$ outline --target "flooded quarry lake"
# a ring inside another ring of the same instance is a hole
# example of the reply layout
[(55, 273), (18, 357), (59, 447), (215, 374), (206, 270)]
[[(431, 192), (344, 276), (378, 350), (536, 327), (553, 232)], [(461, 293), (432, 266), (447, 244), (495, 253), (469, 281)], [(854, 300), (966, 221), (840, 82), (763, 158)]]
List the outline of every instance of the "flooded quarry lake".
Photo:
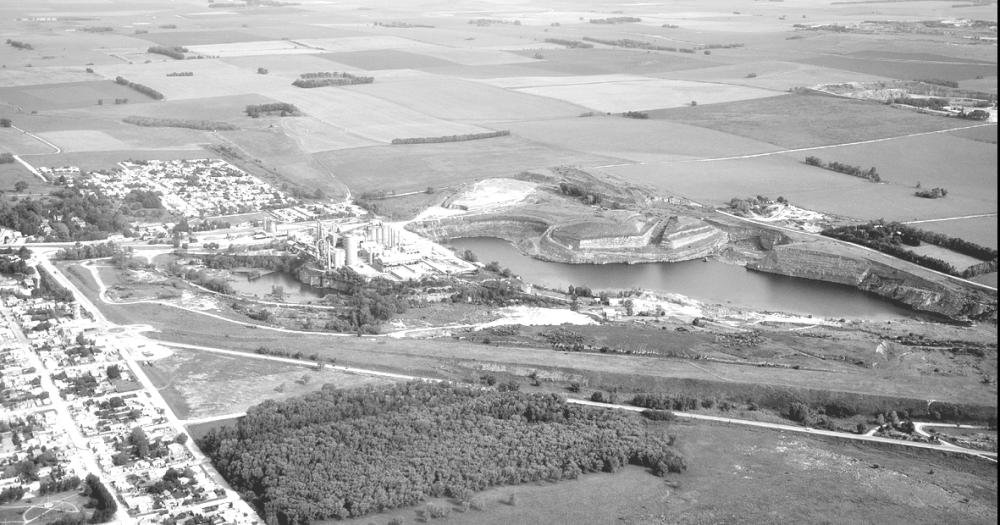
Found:
[(714, 261), (690, 261), (674, 263), (620, 264), (593, 265), (547, 262), (524, 255), (508, 242), (497, 238), (478, 237), (452, 239), (446, 243), (458, 251), (471, 250), (481, 262), (497, 262), (528, 282), (552, 288), (565, 289), (570, 285), (588, 287), (595, 290), (610, 289), (639, 289), (678, 293), (703, 302), (725, 304), (761, 310), (779, 311), (830, 317), (881, 319), (918, 316), (910, 310), (874, 295), (847, 286), (750, 271), (741, 266)]

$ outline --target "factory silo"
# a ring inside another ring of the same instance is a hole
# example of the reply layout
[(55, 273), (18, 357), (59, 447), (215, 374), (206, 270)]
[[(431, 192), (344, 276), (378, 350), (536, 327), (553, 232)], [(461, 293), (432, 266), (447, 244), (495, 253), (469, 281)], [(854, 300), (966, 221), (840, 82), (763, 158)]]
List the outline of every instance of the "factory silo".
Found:
[(361, 239), (357, 236), (352, 234), (344, 237), (343, 242), (345, 253), (345, 262), (347, 266), (352, 266), (358, 264), (358, 259), (359, 247)]

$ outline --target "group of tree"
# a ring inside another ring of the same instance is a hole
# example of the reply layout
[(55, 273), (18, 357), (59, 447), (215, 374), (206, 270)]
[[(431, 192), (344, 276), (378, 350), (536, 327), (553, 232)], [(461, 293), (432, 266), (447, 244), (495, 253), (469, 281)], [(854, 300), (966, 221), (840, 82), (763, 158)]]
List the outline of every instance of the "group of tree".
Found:
[(597, 24), (611, 24), (634, 23), (638, 23), (642, 21), (642, 18), (632, 17), (626, 17), (611, 17), (599, 19), (590, 19), (588, 23)]
[(570, 48), (578, 48), (585, 49), (594, 48), (593, 44), (577, 40), (557, 38), (546, 38), (545, 42), (564, 46)]
[(365, 84), (370, 84), (374, 82), (374, 77), (358, 76), (343, 72), (317, 72), (313, 73), (305, 73), (301, 74), (299, 79), (295, 80), (291, 85), (302, 88), (314, 88), (332, 86), (341, 86)]
[(385, 22), (381, 22), (377, 21), (372, 24), (377, 27), (400, 28), (436, 28), (432, 25), (421, 24), (417, 24), (397, 21)]
[[(27, 260), (30, 256), (30, 251), (26, 248), (22, 246), (18, 253), (18, 257), (0, 257), (0, 274), (6, 274), (11, 275), (16, 274), (21, 275), (25, 275), (32, 271), (28, 265)], [(0, 254), (12, 254), (14, 249), (5, 249)]]
[(94, 510), (89, 522), (94, 524), (101, 523), (105, 523), (112, 520), (117, 510), (117, 504), (115, 499), (98, 477), (93, 474), (87, 474), (85, 482), (84, 496), (89, 497)]
[(71, 302), (75, 299), (72, 292), (60, 284), (48, 272), (43, 266), (38, 266), (37, 269), (39, 276), (39, 284), (32, 291), (32, 296), (45, 298), (63, 302)]
[(922, 82), (928, 84), (938, 85), (957, 89), (959, 86), (959, 82), (951, 80), (946, 80), (934, 78), (928, 78), (926, 79), (918, 79), (915, 81)]
[[(939, 233), (918, 229), (901, 223), (878, 220), (866, 224), (846, 226), (824, 230), (822, 235), (865, 246), (932, 269), (953, 275), (967, 278), (996, 270), (998, 255), (997, 250), (968, 241)], [(960, 271), (949, 263), (939, 259), (915, 253), (907, 247), (919, 247), (922, 241), (984, 261)]]
[(622, 114), (623, 117), (637, 119), (648, 119), (649, 117), (648, 113), (640, 111), (627, 111)]
[(396, 138), (391, 141), (391, 144), (397, 145), (404, 144), (419, 144), (438, 143), (457, 142), (477, 140), (501, 137), (510, 135), (510, 130), (498, 130), (498, 131), (475, 133), (456, 135), (432, 137)]
[(156, 100), (162, 100), (165, 96), (158, 91), (150, 87), (138, 83), (132, 82), (118, 75), (115, 80), (116, 84), (127, 86)]
[(147, 52), (153, 54), (161, 54), (175, 59), (182, 60), (186, 58), (185, 54), (189, 51), (187, 48), (180, 46), (152, 46), (148, 48)]
[(693, 53), (695, 49), (685, 48), (679, 48), (672, 46), (667, 46), (626, 38), (612, 40), (583, 36), (582, 41), (597, 43), (610, 46), (634, 49), (639, 49), (656, 51), (679, 52), (686, 52)]
[(63, 260), (79, 260), (110, 257), (121, 251), (120, 247), (114, 242), (109, 241), (102, 243), (93, 243), (83, 244), (78, 242), (72, 247), (63, 248), (56, 253), (56, 258)]
[(946, 197), (948, 192), (946, 189), (938, 187), (928, 189), (917, 189), (914, 194), (919, 197), (931, 199), (935, 199), (942, 198)]
[(470, 498), (472, 493), (492, 486), (569, 479), (591, 472), (614, 472), (628, 464), (642, 465), (658, 475), (686, 470), (684, 460), (664, 438), (648, 435), (643, 422), (634, 415), (569, 405), (559, 396), (416, 382), (381, 388), (342, 390), (329, 386), (306, 396), (279, 402), (269, 401), (252, 408), (235, 426), (210, 431), (198, 444), (225, 478), (253, 505), (269, 525), (298, 525), (331, 518), (346, 518), (414, 504), (428, 497)]
[(252, 105), (247, 105), (245, 111), (247, 115), (253, 118), (257, 118), (262, 115), (266, 115), (277, 114), (283, 117), (298, 115), (299, 111), (297, 107), (289, 103), (276, 102), (272, 103)]
[(6, 152), (2, 153), (0, 153), (0, 164), (6, 164), (13, 163), (15, 160), (13, 154)]
[(865, 170), (859, 166), (855, 166), (833, 161), (826, 163), (819, 158), (814, 156), (806, 156), (805, 161), (806, 165), (814, 166), (849, 175), (865, 179), (871, 182), (880, 183), (881, 179), (875, 167)]
[(13, 124), (12, 125), (12, 120), (8, 118), (0, 118), (0, 128), (10, 128)]
[(33, 46), (30, 44), (25, 42), (9, 39), (7, 39), (6, 42), (9, 45), (17, 49), (22, 50), (32, 50)]
[(194, 73), (190, 71), (186, 71), (182, 72), (171, 72), (166, 74), (167, 77), (189, 77), (194, 76)]
[(109, 234), (127, 232), (130, 222), (117, 202), (109, 198), (98, 196), (92, 193), (84, 194), (77, 188), (60, 188), (41, 199), (24, 198), (12, 203), (6, 200), (0, 200), (0, 225), (19, 231), (26, 236), (43, 236), (49, 241), (98, 240), (106, 239)]
[(126, 123), (146, 127), (171, 127), (211, 131), (234, 130), (238, 128), (234, 125), (229, 123), (216, 121), (184, 119), (164, 118), (137, 116), (128, 116), (121, 120)]

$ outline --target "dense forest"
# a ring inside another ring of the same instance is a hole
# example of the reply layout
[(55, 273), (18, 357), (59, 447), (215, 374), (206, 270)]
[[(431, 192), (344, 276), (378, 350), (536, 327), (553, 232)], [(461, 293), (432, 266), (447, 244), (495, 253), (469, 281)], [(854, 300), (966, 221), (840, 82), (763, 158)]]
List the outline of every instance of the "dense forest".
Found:
[(269, 525), (304, 524), (333, 517), (346, 518), (418, 503), (425, 497), (447, 496), (468, 502), (473, 492), (497, 485), (572, 479), (586, 472), (614, 472), (627, 463), (649, 467), (654, 475), (685, 471), (686, 465), (665, 439), (647, 434), (643, 421), (634, 415), (569, 405), (559, 396), (415, 382), (384, 387), (342, 391), (329, 386), (307, 396), (283, 401), (267, 401), (249, 410), (236, 426), (213, 430), (198, 443), (226, 479), (259, 511)]
[[(822, 231), (822, 235), (865, 246), (934, 270), (965, 278), (996, 271), (998, 254), (997, 250), (961, 239), (934, 232), (918, 229), (904, 224), (879, 220), (865, 224), (832, 228)], [(906, 247), (919, 247), (924, 242), (942, 247), (983, 261), (960, 271), (949, 263), (939, 259), (917, 254)]]

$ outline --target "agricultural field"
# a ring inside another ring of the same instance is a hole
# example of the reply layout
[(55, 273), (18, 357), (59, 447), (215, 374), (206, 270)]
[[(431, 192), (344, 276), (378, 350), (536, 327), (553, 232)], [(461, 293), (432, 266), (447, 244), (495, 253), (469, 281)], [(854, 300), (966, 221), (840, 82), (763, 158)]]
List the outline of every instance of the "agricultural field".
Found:
[(582, 85), (552, 85), (541, 87), (519, 88), (519, 92), (548, 97), (573, 103), (598, 111), (617, 112), (689, 106), (693, 103), (702, 104), (729, 103), (751, 99), (773, 97), (780, 94), (773, 91), (755, 88), (672, 80), (645, 79), (641, 80), (586, 84)]
[(350, 67), (370, 71), (401, 69), (413, 69), (424, 70), (437, 67), (454, 65), (454, 63), (447, 60), (400, 49), (384, 49), (382, 50), (369, 50), (326, 53), (317, 56), (331, 61), (335, 64), (343, 64)]
[(20, 86), (0, 88), (0, 100), (9, 105), (19, 106), (25, 112), (97, 106), (100, 98), (107, 104), (112, 104), (116, 98), (127, 98), (130, 104), (139, 104), (153, 101), (152, 99), (125, 86), (119, 85), (110, 80), (106, 81), (94, 81)]
[(970, 60), (961, 60), (945, 56), (926, 54), (880, 53), (868, 51), (841, 55), (829, 55), (804, 59), (800, 62), (836, 69), (871, 75), (910, 80), (918, 78), (942, 78), (958, 80), (967, 80), (986, 75), (996, 75), (996, 64), (982, 61)]
[(994, 211), (992, 216), (929, 222), (914, 224), (918, 228), (940, 233), (968, 240), (994, 249), (998, 248), (998, 238), (997, 217)]
[(509, 136), (467, 142), (432, 144), (390, 145), (341, 150), (317, 154), (317, 158), (339, 179), (355, 192), (395, 189), (399, 193), (410, 191), (422, 191), (429, 186), (438, 188), (455, 186), (465, 182), (497, 177), (508, 177), (525, 170), (568, 164), (587, 166), (621, 163), (618, 159), (538, 144), (515, 137)]
[(789, 148), (805, 148), (880, 139), (969, 126), (971, 122), (922, 114), (870, 102), (819, 95), (789, 95), (722, 104), (670, 109), (649, 112), (650, 118), (661, 118), (692, 125), (722, 131)]

